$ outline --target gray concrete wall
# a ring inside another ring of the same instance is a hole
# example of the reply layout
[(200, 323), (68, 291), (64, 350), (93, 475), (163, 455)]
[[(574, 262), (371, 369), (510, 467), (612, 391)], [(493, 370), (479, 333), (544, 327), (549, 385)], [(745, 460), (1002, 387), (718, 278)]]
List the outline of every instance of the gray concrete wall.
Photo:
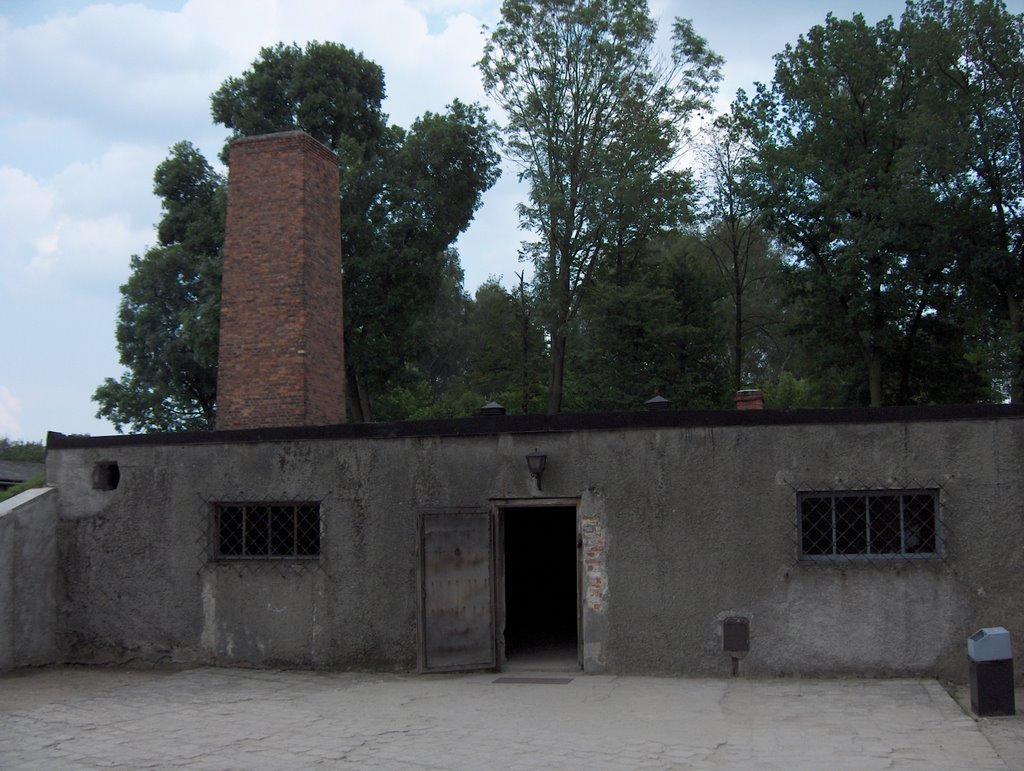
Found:
[[(537, 499), (579, 502), (585, 564), (584, 644), (588, 671), (725, 675), (733, 663), (721, 650), (721, 619), (732, 615), (750, 618), (751, 649), (739, 665), (750, 675), (816, 674), (919, 674), (964, 679), (965, 638), (979, 626), (1008, 626), (1018, 650), (1024, 650), (1024, 597), (1019, 590), (1024, 564), (1024, 420), (1014, 418), (632, 428), (474, 435), (369, 437), (222, 443), (101, 443), (49, 451), (48, 476), (60, 489), (60, 538), (67, 590), (61, 633), (69, 655), (76, 661), (182, 661), (412, 670), (418, 657), (417, 516), (423, 509), (485, 508)], [(940, 487), (946, 551), (944, 560), (894, 563), (808, 564), (797, 560), (796, 489)], [(210, 561), (211, 501), (320, 500), (323, 556), (315, 563), (241, 564)], [(94, 464), (112, 461), (120, 467), (117, 490), (93, 490)], [(540, 493), (527, 472), (524, 456), (537, 446), (549, 456)]]
[(57, 561), (57, 496), (54, 488), (35, 488), (0, 503), (0, 671), (27, 666), (50, 664), (59, 659), (56, 643), (57, 609), (60, 581), (60, 572)]

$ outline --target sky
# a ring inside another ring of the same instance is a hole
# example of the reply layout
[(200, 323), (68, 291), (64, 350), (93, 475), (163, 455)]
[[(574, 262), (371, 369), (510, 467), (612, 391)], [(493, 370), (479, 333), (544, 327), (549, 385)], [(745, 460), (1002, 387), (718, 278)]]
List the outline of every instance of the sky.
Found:
[[(265, 45), (329, 40), (346, 45), (382, 66), (388, 87), (385, 108), (391, 121), (405, 127), (425, 111), (441, 112), (453, 98), (488, 105), (475, 64), (481, 56), (485, 32), (499, 18), (500, 0), (155, 0), (95, 2), (84, 0), (0, 0), (0, 437), (41, 442), (49, 430), (96, 435), (114, 434), (113, 425), (96, 418), (92, 392), (108, 377), (121, 377), (114, 333), (121, 286), (128, 278), (130, 257), (153, 245), (161, 205), (152, 192), (152, 173), (176, 141), (190, 140), (214, 163), (228, 131), (212, 123), (208, 97), (227, 77), (241, 75)], [(695, 28), (726, 61), (717, 107), (725, 111), (737, 89), (772, 80), (774, 55), (831, 13), (844, 18), (861, 11), (870, 23), (902, 11), (903, 0), (725, 0), (649, 0), (664, 43), (674, 17), (692, 18)], [(473, 223), (457, 242), (469, 294), (492, 275), (509, 286), (522, 266), (518, 260), (519, 244), (529, 235), (519, 230), (514, 206), (525, 197), (512, 166), (506, 165), (500, 182), (487, 193)], [(1015, 14), (1024, 11), (1024, 0), (1006, 3)]]

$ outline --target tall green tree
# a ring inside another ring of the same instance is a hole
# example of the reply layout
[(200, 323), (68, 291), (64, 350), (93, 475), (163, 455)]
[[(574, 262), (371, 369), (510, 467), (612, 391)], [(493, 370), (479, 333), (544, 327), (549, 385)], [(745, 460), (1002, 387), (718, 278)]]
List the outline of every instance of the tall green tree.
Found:
[(461, 381), (465, 369), (470, 343), (467, 330), (471, 301), (463, 287), (463, 274), (456, 249), (450, 247), (445, 253), (446, 260), (442, 268), (442, 288), (436, 295), (433, 306), (414, 323), (409, 333), (417, 342), (413, 354), (400, 371), (393, 373), (375, 400), (375, 416), (379, 419), (418, 419), (456, 417), (474, 413), (483, 402), (476, 396), (463, 396)]
[[(472, 219), (483, 193), (498, 177), (493, 129), (481, 107), (455, 101), (442, 113), (426, 113), (407, 130), (389, 125), (380, 107), (385, 91), (382, 69), (342, 45), (314, 42), (305, 47), (279, 45), (262, 49), (249, 71), (229, 79), (210, 97), (214, 119), (231, 129), (233, 138), (299, 128), (330, 147), (339, 155), (345, 297), (346, 370), (350, 416), (357, 421), (373, 419), (372, 396), (384, 394), (395, 380), (416, 372), (433, 383), (425, 393), (435, 392), (437, 373), (423, 366), (422, 352), (441, 345), (438, 332), (449, 323), (438, 314), (464, 312), (458, 254), (449, 247)], [(158, 244), (142, 257), (132, 257), (132, 275), (123, 288), (116, 340), (126, 372), (118, 381), (109, 378), (95, 393), (100, 416), (110, 418), (118, 430), (213, 429), (216, 399), (221, 255), (224, 224), (225, 182), (190, 143), (180, 143), (156, 172), (155, 191), (163, 201), (164, 213), (158, 228)]]
[(543, 329), (537, 322), (523, 274), (517, 274), (518, 284), (514, 291), (509, 291), (496, 279), (489, 279), (477, 289), (470, 309), (467, 328), (469, 349), (464, 380), (466, 388), (481, 395), (484, 401), (496, 401), (504, 405), (509, 411), (522, 414), (543, 411), (544, 374), (547, 362)]
[(728, 294), (732, 389), (736, 390), (765, 374), (766, 359), (776, 351), (782, 318), (776, 303), (780, 258), (770, 235), (761, 224), (761, 212), (747, 193), (745, 175), (753, 160), (753, 153), (737, 123), (728, 114), (717, 118), (704, 134), (700, 151), (704, 197), (699, 238), (692, 240), (699, 252), (714, 265), (722, 280)]
[(498, 179), (498, 156), (493, 147), (493, 129), (481, 107), (454, 101), (444, 113), (426, 113), (407, 131), (388, 124), (380, 106), (385, 92), (382, 69), (342, 45), (312, 42), (304, 49), (293, 45), (264, 48), (249, 70), (225, 82), (212, 98), (214, 119), (231, 129), (234, 137), (300, 128), (339, 153), (342, 173), (341, 191), (348, 413), (356, 421), (373, 420), (372, 395), (386, 389), (391, 378), (405, 369), (421, 342), (414, 333), (417, 321), (430, 313), (442, 288), (448, 248), (471, 221), (485, 191)]
[(213, 120), (231, 129), (233, 137), (258, 135), (291, 129), (302, 129), (341, 155), (344, 170), (356, 166), (372, 156), (382, 141), (386, 141), (388, 126), (381, 106), (385, 93), (384, 73), (380, 66), (348, 48), (337, 43), (312, 41), (304, 47), (283, 44), (262, 48), (250, 68), (240, 76), (227, 78), (211, 97), (211, 109)]
[(699, 409), (721, 406), (727, 387), (728, 360), (726, 338), (719, 320), (720, 285), (706, 260), (696, 253), (689, 235), (669, 232), (646, 244), (621, 281), (597, 281), (573, 335), (570, 356), (573, 364), (566, 378), (566, 404), (578, 411), (642, 409), (645, 401), (656, 393), (670, 399), (677, 408)]
[(154, 192), (161, 199), (163, 214), (157, 228), (157, 244), (140, 256), (131, 257), (131, 277), (122, 287), (116, 330), (117, 345), (125, 372), (118, 381), (108, 377), (92, 397), (99, 406), (97, 417), (109, 419), (118, 431), (212, 430), (215, 419), (221, 264), (225, 209), (224, 180), (189, 142), (181, 142), (172, 147), (169, 157), (158, 166), (154, 175)]
[(843, 21), (830, 16), (778, 56), (772, 88), (760, 86), (754, 100), (737, 102), (757, 153), (757, 173), (753, 178), (757, 205), (765, 212), (766, 224), (793, 250), (792, 289), (804, 312), (806, 343), (835, 357), (828, 363), (860, 367), (865, 401), (873, 406), (918, 401), (923, 395), (911, 393), (922, 334), (931, 317), (953, 309), (963, 242), (973, 237), (963, 198), (944, 194), (934, 183), (935, 146), (942, 142), (942, 133), (929, 129), (935, 115), (927, 110), (923, 94), (928, 82), (909, 58), (906, 35), (889, 18), (870, 26), (860, 14)]
[(936, 117), (931, 130), (943, 132), (942, 159), (944, 173), (935, 180), (947, 194), (966, 198), (976, 205), (967, 213), (973, 222), (984, 228), (984, 235), (974, 242), (970, 263), (971, 290), (983, 303), (986, 297), (1003, 322), (1004, 348), (1010, 350), (1009, 393), (1013, 401), (1024, 401), (1024, 15), (1011, 15), (1000, 0), (925, 0), (909, 4), (902, 21), (909, 37), (913, 60), (929, 77), (926, 96)]
[(685, 20), (677, 20), (674, 29), (674, 66), (663, 67), (653, 61), (652, 50), (656, 28), (644, 0), (504, 0), (500, 20), (489, 37), (480, 66), (486, 92), (500, 104), (508, 117), (503, 143), (529, 185), (529, 201), (518, 208), (522, 224), (536, 234), (538, 240), (524, 245), (523, 255), (533, 261), (538, 299), (550, 346), (547, 412), (558, 412), (562, 402), (567, 340), (596, 272), (603, 263), (623, 257), (634, 246), (665, 227), (677, 224), (687, 211), (686, 200), (691, 190), (691, 176), (673, 170), (686, 118), (708, 105), (722, 64)]

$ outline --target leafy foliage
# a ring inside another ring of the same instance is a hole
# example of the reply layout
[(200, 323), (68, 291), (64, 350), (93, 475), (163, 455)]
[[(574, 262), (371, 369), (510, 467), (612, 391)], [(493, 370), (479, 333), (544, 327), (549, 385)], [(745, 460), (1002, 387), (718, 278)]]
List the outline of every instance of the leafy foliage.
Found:
[[(864, 387), (856, 398), (874, 405), (932, 399), (928, 393), (910, 393), (913, 381), (927, 387), (931, 381), (918, 375), (922, 337), (936, 315), (956, 309), (957, 276), (964, 253), (958, 246), (974, 238), (973, 223), (964, 213), (964, 199), (937, 188), (940, 133), (928, 130), (934, 116), (926, 108), (923, 93), (927, 83), (909, 59), (905, 35), (888, 18), (871, 27), (860, 15), (844, 21), (829, 15), (824, 25), (817, 26), (778, 56), (773, 88), (760, 87), (754, 100), (739, 99), (737, 108), (754, 143), (758, 163), (753, 177), (754, 199), (764, 213), (765, 221), (792, 251), (791, 280), (792, 300), (801, 306), (803, 343), (828, 365), (861, 369)], [(971, 400), (978, 395), (972, 390), (962, 396)]]
[[(1024, 399), (1024, 21), (995, 0), (925, 0), (909, 3), (901, 21), (827, 18), (777, 55), (774, 81), (738, 98), (731, 113), (707, 124), (701, 209), (693, 173), (678, 165), (692, 115), (709, 109), (722, 62), (684, 19), (675, 20), (671, 63), (654, 56), (655, 25), (643, 0), (506, 0), (479, 65), (486, 89), (508, 116), (502, 140), (530, 191), (518, 214), (532, 236), (520, 253), (534, 265), (532, 285), (522, 275), (512, 292), (493, 279), (468, 297), (454, 244), (497, 177), (496, 131), (481, 107), (454, 102), (441, 113), (426, 113), (407, 129), (387, 124), (384, 75), (378, 65), (337, 43), (265, 47), (247, 71), (226, 81), (211, 98), (212, 114), (237, 137), (299, 128), (331, 147), (340, 157), (349, 414), (355, 420), (437, 418), (474, 414), (485, 401), (498, 400), (512, 412), (637, 409), (657, 391), (682, 408), (728, 406), (731, 390), (749, 385), (764, 387), (769, 407), (950, 403)], [(154, 187), (164, 204), (157, 245), (133, 260), (119, 315), (118, 344), (127, 373), (97, 389), (100, 414), (133, 431), (213, 427), (224, 184), (192, 146), (181, 142), (157, 171)]]
[(543, 412), (544, 374), (547, 368), (547, 352), (543, 331), (537, 322), (534, 308), (522, 274), (518, 274), (519, 283), (515, 292), (509, 292), (495, 279), (490, 280), (479, 287), (469, 312), (468, 359), (464, 382), (467, 389), (483, 396), (481, 404), (495, 400), (514, 413)]
[(721, 62), (684, 20), (675, 26), (676, 67), (667, 71), (654, 64), (651, 53), (656, 27), (642, 0), (505, 0), (501, 19), (488, 40), (480, 66), (486, 91), (501, 105), (508, 117), (503, 143), (530, 187), (529, 202), (520, 207), (520, 220), (539, 240), (524, 245), (524, 255), (534, 262), (538, 306), (551, 345), (547, 412), (556, 413), (561, 406), (567, 339), (597, 270), (605, 263), (621, 261), (634, 246), (661, 229), (679, 223), (686, 212), (685, 200), (691, 189), (690, 176), (670, 167), (679, 147), (685, 118), (708, 103)]
[(728, 298), (725, 309), (728, 318), (731, 365), (731, 387), (737, 391), (749, 382), (764, 382), (785, 346), (779, 342), (785, 321), (778, 290), (781, 258), (778, 248), (762, 223), (762, 213), (752, 201), (746, 177), (754, 161), (753, 153), (736, 122), (726, 114), (715, 120), (706, 132), (700, 154), (704, 169), (703, 180), (704, 201), (699, 237), (693, 240), (697, 252), (715, 267)]
[[(481, 107), (454, 102), (443, 116), (426, 112), (392, 150), (390, 159), (377, 175), (380, 184), (371, 202), (360, 217), (342, 217), (345, 276), (346, 351), (352, 413), (356, 418), (371, 419), (370, 394), (384, 390), (395, 372), (418, 357), (425, 341), (423, 320), (430, 319), (439, 302), (452, 291), (452, 243), (468, 225), (480, 203), (480, 195), (497, 180), (497, 156), (491, 146), (492, 131)], [(458, 289), (461, 293), (461, 274), (458, 270)]]
[[(265, 48), (242, 77), (230, 78), (211, 97), (213, 118), (231, 129), (234, 137), (296, 129), (305, 131), (337, 152), (341, 165), (342, 244), (344, 257), (346, 358), (350, 415), (356, 420), (372, 420), (371, 394), (383, 394), (400, 373), (416, 370), (418, 357), (440, 325), (431, 322), (457, 281), (457, 295), (462, 293), (457, 254), (448, 248), (470, 222), (484, 192), (499, 176), (492, 127), (481, 107), (454, 101), (444, 113), (426, 113), (407, 131), (387, 124), (380, 107), (385, 91), (380, 67), (340, 44), (312, 42), (304, 49), (294, 45)], [(158, 245), (132, 260), (132, 276), (123, 288), (116, 339), (126, 372), (119, 381), (108, 379), (95, 393), (100, 416), (109, 418), (118, 430), (194, 430), (214, 427), (221, 257), (223, 238), (225, 183), (189, 143), (179, 143), (156, 172), (155, 191), (163, 200), (164, 214), (158, 228)]]
[(428, 317), (443, 287), (449, 247), (470, 222), (484, 192), (498, 177), (498, 157), (493, 147), (493, 129), (481, 107), (454, 101), (443, 114), (425, 113), (407, 131), (387, 124), (380, 107), (385, 91), (380, 67), (340, 44), (312, 42), (304, 50), (296, 45), (261, 49), (259, 57), (241, 77), (228, 79), (212, 97), (214, 119), (232, 129), (234, 137), (294, 129), (305, 131), (338, 153), (341, 165), (342, 246), (345, 269), (345, 328), (348, 410), (354, 420), (372, 420), (372, 394), (384, 392), (396, 373), (401, 373), (415, 357), (423, 339), (417, 332), (417, 322)]
[(596, 284), (573, 342), (573, 365), (567, 378), (566, 403), (576, 411), (642, 409), (645, 401), (656, 393), (670, 399), (677, 408), (708, 408), (721, 406), (726, 389), (727, 350), (715, 307), (720, 298), (704, 263), (694, 258), (687, 236), (669, 235), (649, 244), (624, 281)]
[(167, 159), (156, 168), (153, 191), (162, 199), (163, 215), (157, 229), (158, 243), (142, 256), (131, 256), (131, 277), (122, 287), (116, 334), (121, 363), (128, 369), (118, 381), (108, 377), (92, 397), (100, 405), (96, 416), (110, 419), (117, 430), (143, 431), (206, 430), (214, 428), (219, 320), (221, 258), (225, 209), (224, 181), (189, 142), (176, 143)]
[(41, 442), (14, 440), (4, 436), (0, 438), (0, 460), (23, 462), (44, 462), (46, 449)]
[(909, 5), (903, 20), (913, 60), (929, 77), (924, 97), (933, 116), (930, 129), (943, 132), (939, 156), (942, 172), (934, 181), (947, 195), (959, 197), (964, 203), (964, 215), (983, 231), (975, 236), (966, 273), (967, 287), (979, 305), (990, 308), (1002, 317), (1001, 335), (1008, 350), (1008, 392), (1015, 402), (1024, 399), (1024, 182), (1024, 15), (1011, 15), (999, 0), (925, 0)]

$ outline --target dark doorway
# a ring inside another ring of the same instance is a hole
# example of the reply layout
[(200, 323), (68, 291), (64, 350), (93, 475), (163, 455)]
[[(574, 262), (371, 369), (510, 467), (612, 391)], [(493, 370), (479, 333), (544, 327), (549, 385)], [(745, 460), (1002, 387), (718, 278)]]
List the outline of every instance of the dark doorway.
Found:
[(536, 665), (540, 668), (578, 666), (578, 565), (576, 507), (555, 506), (551, 507), (516, 507), (504, 509), (503, 524), (504, 531), (505, 653), (508, 663), (518, 666)]

